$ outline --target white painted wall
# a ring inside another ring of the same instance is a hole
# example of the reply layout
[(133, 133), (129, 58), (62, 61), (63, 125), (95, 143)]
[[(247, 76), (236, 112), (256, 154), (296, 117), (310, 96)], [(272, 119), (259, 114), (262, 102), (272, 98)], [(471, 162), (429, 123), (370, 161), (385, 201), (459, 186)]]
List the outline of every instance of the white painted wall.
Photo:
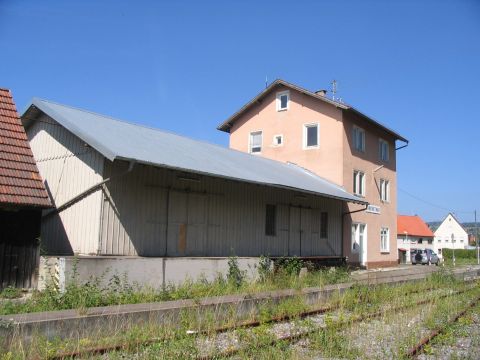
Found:
[[(439, 227), (434, 233), (435, 236), (434, 241), (434, 248), (438, 253), (438, 249), (448, 248), (451, 249), (464, 249), (468, 244), (468, 235), (467, 233), (455, 218), (455, 217), (449, 214), (444, 220)], [(452, 243), (452, 234), (453, 234), (455, 242)]]
[[(407, 236), (399, 234), (397, 236), (397, 249), (404, 249), (407, 251), (406, 255), (406, 259), (407, 263), (411, 263), (410, 254), (410, 250), (415, 249), (432, 249), (438, 254), (434, 247), (434, 241), (430, 245), (428, 242), (428, 238), (423, 237), (411, 236), (409, 235)], [(422, 243), (418, 243), (421, 237)]]
[[(42, 177), (55, 205), (60, 206), (85, 190), (101, 181), (103, 176), (104, 157), (46, 115), (42, 115), (28, 126), (26, 130), (32, 151)], [(97, 191), (63, 211), (59, 215), (51, 216), (42, 220), (41, 245), (45, 251), (51, 254), (96, 254), (99, 246), (100, 216), (102, 197), (101, 191)]]

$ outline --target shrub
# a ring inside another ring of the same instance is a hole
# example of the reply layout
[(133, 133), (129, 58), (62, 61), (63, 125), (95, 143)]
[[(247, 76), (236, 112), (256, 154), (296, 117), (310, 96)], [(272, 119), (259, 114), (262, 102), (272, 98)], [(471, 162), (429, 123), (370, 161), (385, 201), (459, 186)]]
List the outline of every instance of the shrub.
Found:
[(246, 275), (246, 271), (244, 271), (240, 270), (238, 263), (238, 258), (235, 256), (230, 256), (228, 260), (228, 272), (227, 277), (228, 281), (232, 284), (237, 288), (241, 286), (244, 280)]
[(272, 261), (269, 257), (263, 256), (261, 256), (259, 260), (258, 266), (257, 268), (258, 270), (259, 280), (263, 282), (270, 278), (272, 275)]
[(282, 272), (283, 271), (289, 275), (298, 275), (301, 269), (304, 265), (303, 261), (297, 257), (283, 257), (275, 261), (275, 266), (277, 270), (278, 271)]
[[(458, 259), (476, 259), (477, 257), (477, 253), (476, 249), (455, 249), (455, 258)], [(443, 249), (442, 252), (444, 258), (447, 259), (452, 260), (453, 258), (453, 250), (451, 249)]]
[(9, 286), (5, 288), (0, 292), (0, 298), (10, 299), (19, 298), (21, 295), (21, 290), (17, 288), (10, 286)]

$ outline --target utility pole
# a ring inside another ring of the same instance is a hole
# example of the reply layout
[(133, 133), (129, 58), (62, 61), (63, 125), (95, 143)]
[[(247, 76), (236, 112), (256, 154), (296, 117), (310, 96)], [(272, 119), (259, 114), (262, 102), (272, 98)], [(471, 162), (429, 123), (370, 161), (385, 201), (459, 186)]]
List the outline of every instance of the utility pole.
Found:
[(475, 221), (475, 237), (477, 249), (477, 265), (480, 265), (480, 241), (478, 233), (477, 219), (476, 215), (477, 213), (475, 209), (474, 213)]

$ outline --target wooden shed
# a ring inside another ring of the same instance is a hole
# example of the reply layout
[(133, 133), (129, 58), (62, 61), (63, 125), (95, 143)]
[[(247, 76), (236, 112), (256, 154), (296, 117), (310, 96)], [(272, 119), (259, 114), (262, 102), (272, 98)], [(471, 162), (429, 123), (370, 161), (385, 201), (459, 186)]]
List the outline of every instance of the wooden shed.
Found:
[(10, 286), (21, 288), (28, 288), (35, 287), (37, 279), (36, 277), (39, 259), (40, 229), (42, 210), (51, 206), (50, 200), (39, 173), (22, 124), (19, 117), (10, 90), (0, 88), (0, 289)]

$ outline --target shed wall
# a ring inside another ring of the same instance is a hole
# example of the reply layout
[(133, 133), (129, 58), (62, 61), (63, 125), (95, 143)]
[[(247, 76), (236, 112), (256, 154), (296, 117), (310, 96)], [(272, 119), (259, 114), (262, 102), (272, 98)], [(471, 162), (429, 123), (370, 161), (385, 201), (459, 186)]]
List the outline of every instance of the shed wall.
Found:
[[(342, 216), (342, 202), (317, 196), (305, 196), (292, 191), (190, 174), (183, 174), (176, 171), (137, 164), (131, 172), (127, 173), (128, 166), (126, 162), (111, 162), (105, 161), (105, 176), (113, 179), (104, 186), (101, 234), (101, 255), (178, 256), (257, 256), (261, 255), (280, 256), (287, 255), (310, 256), (341, 256)], [(266, 204), (276, 204), (276, 236), (265, 236)], [(326, 239), (320, 236), (321, 212), (328, 212), (328, 233)]]
[[(58, 207), (103, 179), (104, 157), (95, 150), (88, 146), (84, 142), (46, 115), (41, 115), (27, 130), (29, 141), (40, 172), (54, 205)], [(42, 218), (41, 243), (42, 249), (49, 254), (96, 254), (98, 250), (98, 245), (100, 225), (100, 213), (102, 198), (101, 192), (97, 191), (66, 209), (59, 214)]]

